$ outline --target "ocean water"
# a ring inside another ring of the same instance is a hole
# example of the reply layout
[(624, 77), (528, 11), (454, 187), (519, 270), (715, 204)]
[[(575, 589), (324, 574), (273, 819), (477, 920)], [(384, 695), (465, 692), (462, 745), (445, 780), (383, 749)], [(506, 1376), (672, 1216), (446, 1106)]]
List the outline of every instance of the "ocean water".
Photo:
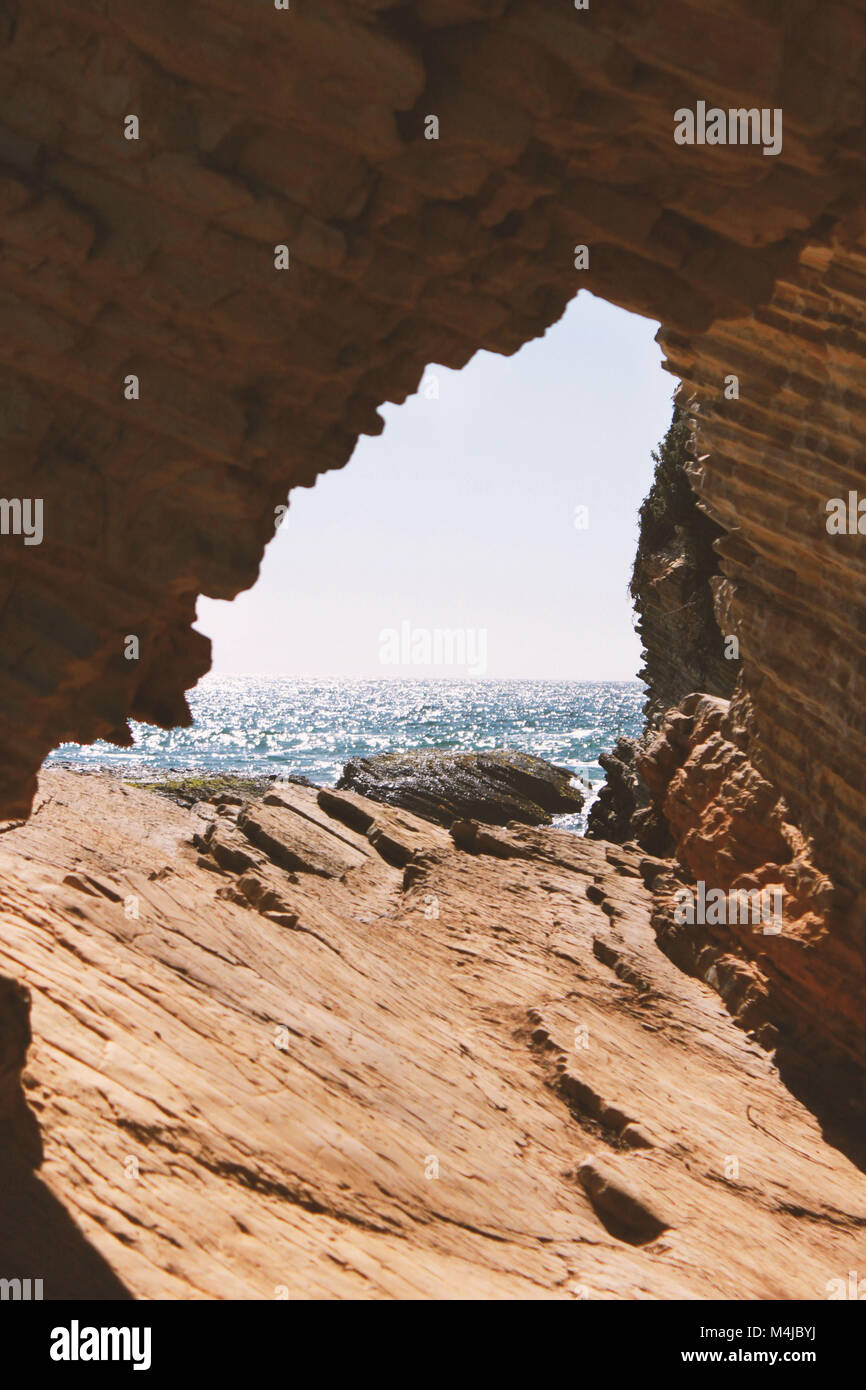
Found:
[(195, 723), (189, 728), (168, 730), (132, 723), (135, 747), (125, 749), (102, 743), (85, 746), (64, 743), (47, 760), (82, 767), (111, 767), (135, 777), (173, 770), (229, 771), (280, 776), (302, 774), (318, 785), (334, 785), (347, 759), (409, 748), (437, 748), (471, 752), (506, 747), (539, 756), (565, 767), (592, 785), (582, 814), (560, 818), (559, 823), (580, 832), (605, 777), (597, 759), (622, 734), (635, 736), (641, 731), (644, 683), (511, 680), (327, 680), (258, 676), (206, 676), (188, 696)]

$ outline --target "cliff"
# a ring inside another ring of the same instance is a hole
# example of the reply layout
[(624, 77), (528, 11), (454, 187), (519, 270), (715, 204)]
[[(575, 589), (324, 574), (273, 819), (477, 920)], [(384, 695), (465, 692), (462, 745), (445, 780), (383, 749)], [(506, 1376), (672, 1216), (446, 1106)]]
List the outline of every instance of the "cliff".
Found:
[[(600, 759), (608, 780), (589, 816), (588, 836), (621, 844), (635, 843), (665, 861), (650, 878), (655, 897), (653, 920), (659, 942), (676, 962), (718, 990), (737, 1019), (772, 1052), (787, 1081), (806, 1096), (831, 1129), (866, 1113), (862, 1099), (866, 1042), (858, 1003), (866, 983), (862, 935), (845, 889), (820, 868), (821, 858), (794, 811), (761, 769), (765, 756), (748, 687), (748, 674), (736, 658), (738, 644), (722, 633), (730, 616), (723, 601), (730, 590), (718, 567), (729, 537), (702, 510), (692, 486), (694, 421), (676, 408), (672, 425), (657, 455), (654, 482), (640, 512), (640, 535), (631, 588), (645, 653), (642, 676), (648, 685), (645, 731), (639, 740), (623, 739)], [(778, 934), (751, 920), (677, 921), (678, 893), (694, 893), (697, 883), (718, 894), (778, 892), (781, 918)]]

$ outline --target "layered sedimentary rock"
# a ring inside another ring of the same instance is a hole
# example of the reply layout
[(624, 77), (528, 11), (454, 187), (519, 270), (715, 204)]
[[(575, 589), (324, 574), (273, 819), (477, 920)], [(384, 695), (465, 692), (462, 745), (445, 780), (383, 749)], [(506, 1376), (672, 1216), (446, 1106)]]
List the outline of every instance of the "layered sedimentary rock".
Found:
[(474, 818), (489, 824), (504, 825), (511, 821), (536, 825), (550, 822), (554, 815), (575, 814), (581, 810), (585, 797), (570, 772), (537, 757), (509, 750), (495, 750), (483, 753), (463, 753), (426, 749), (349, 760), (337, 785), (383, 803), (404, 808), (448, 827), (456, 818)]
[[(690, 347), (674, 336), (662, 335), (671, 366), (686, 378), (682, 399), (694, 387), (701, 393), (693, 480), (700, 496), (727, 533), (717, 544), (724, 578), (716, 598), (721, 630), (737, 635), (754, 734), (752, 756), (765, 775), (784, 795), (794, 819), (814, 836), (820, 860), (849, 902), (852, 929), (862, 935), (866, 925), (863, 890), (866, 864), (863, 767), (866, 756), (862, 692), (866, 619), (866, 573), (862, 535), (829, 533), (827, 503), (862, 488), (864, 425), (857, 420), (863, 369), (863, 309), (855, 302), (866, 260), (838, 244), (824, 253), (804, 252), (797, 272), (778, 286), (771, 304), (753, 319), (727, 323)], [(721, 367), (740, 378), (741, 399), (726, 401), (716, 385)]]
[(31, 821), (0, 836), (0, 969), (16, 976), (31, 996), (33, 1038), (21, 1084), (25, 1034), (1, 1055), (41, 1131), (45, 1161), (0, 1119), (0, 1278), (42, 1277), (46, 1297), (279, 1298), (283, 1297), (824, 1298), (858, 1266), (866, 1217), (866, 1178), (835, 1144), (782, 1082), (770, 1057), (738, 1028), (713, 990), (682, 973), (656, 942), (641, 855), (547, 828), (496, 828), (463, 821), (454, 832), (352, 793), (281, 785), (260, 799), (183, 807), (107, 776), (47, 771)]
[[(866, 1108), (862, 1083), (866, 1039), (861, 1006), (866, 980), (862, 950), (837, 887), (816, 864), (813, 845), (793, 822), (790, 808), (752, 762), (749, 703), (739, 696), (733, 702), (694, 693), (668, 714), (657, 733), (636, 756), (637, 772), (652, 796), (653, 809), (636, 813), (631, 830), (645, 843), (666, 831), (668, 862), (650, 861), (644, 866), (655, 896), (654, 924), (661, 944), (676, 962), (718, 989), (734, 1016), (773, 1053), (789, 1084), (806, 1096), (831, 1129), (853, 1123), (862, 1135)], [(685, 911), (700, 896), (705, 905), (708, 892), (716, 895), (715, 910)], [(857, 1145), (861, 1163), (866, 1161), (866, 1143)]]
[[(705, 515), (687, 481), (694, 473), (685, 444), (687, 415), (678, 409), (656, 462), (655, 482), (641, 510), (641, 532), (632, 586), (643, 644), (648, 693), (645, 730), (640, 740), (622, 739), (601, 760), (608, 780), (590, 815), (589, 835), (623, 844), (636, 841), (653, 855), (666, 858), (648, 875), (655, 892), (654, 924), (660, 941), (678, 963), (718, 989), (738, 1020), (774, 1052), (789, 1081), (801, 1090), (832, 1125), (836, 1117), (827, 1095), (847, 1096), (842, 1117), (863, 1112), (862, 1087), (866, 1040), (858, 1007), (866, 982), (858, 915), (849, 890), (817, 868), (815, 844), (800, 831), (800, 818), (759, 768), (766, 763), (756, 731), (755, 709), (727, 649), (739, 647), (725, 602), (732, 586), (720, 576), (714, 546), (725, 551), (724, 533)], [(676, 909), (698, 897), (702, 908), (685, 919)], [(707, 917), (706, 897), (717, 900)], [(764, 917), (773, 899), (776, 915)]]

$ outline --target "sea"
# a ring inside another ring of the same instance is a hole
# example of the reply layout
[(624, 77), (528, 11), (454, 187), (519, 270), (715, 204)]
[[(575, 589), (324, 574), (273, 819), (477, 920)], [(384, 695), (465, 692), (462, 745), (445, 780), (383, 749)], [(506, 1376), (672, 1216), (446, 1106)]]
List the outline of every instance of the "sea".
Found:
[(46, 761), (81, 768), (112, 768), (133, 778), (180, 771), (235, 772), (280, 778), (299, 774), (319, 785), (334, 785), (348, 759), (404, 749), (427, 748), (473, 751), (507, 748), (535, 755), (567, 768), (588, 787), (584, 809), (577, 815), (558, 817), (556, 824), (583, 834), (588, 813), (605, 779), (598, 754), (611, 749), (620, 735), (639, 735), (647, 689), (641, 681), (463, 680), (396, 679), (343, 680), (251, 675), (207, 675), (188, 696), (194, 722), (191, 727), (166, 730), (133, 722), (134, 748), (121, 748), (105, 743), (61, 745)]

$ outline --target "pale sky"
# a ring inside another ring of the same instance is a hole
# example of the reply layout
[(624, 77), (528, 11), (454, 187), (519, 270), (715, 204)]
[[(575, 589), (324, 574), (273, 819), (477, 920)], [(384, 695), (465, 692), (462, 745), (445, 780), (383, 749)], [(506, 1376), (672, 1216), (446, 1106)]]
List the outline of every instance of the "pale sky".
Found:
[[(429, 366), (420, 392), (400, 406), (384, 405), (385, 430), (379, 438), (362, 437), (345, 469), (320, 476), (314, 488), (293, 491), (288, 515), (267, 549), (257, 584), (230, 603), (200, 599), (197, 626), (214, 640), (214, 672), (320, 677), (462, 677), (472, 672), (450, 665), (419, 665), (436, 630), (464, 631), (469, 656), (485, 655), (481, 673), (493, 678), (632, 679), (641, 662), (627, 589), (637, 541), (637, 510), (653, 476), (650, 453), (668, 428), (675, 379), (661, 369), (661, 352), (652, 340), (659, 326), (582, 292), (556, 326), (509, 358), (480, 351), (461, 372)], [(404, 665), (382, 664), (381, 655), (399, 649), (401, 629), (422, 635), (401, 646)], [(578, 507), (588, 508), (586, 529), (574, 526)], [(439, 399), (429, 398), (433, 376), (438, 379)]]

